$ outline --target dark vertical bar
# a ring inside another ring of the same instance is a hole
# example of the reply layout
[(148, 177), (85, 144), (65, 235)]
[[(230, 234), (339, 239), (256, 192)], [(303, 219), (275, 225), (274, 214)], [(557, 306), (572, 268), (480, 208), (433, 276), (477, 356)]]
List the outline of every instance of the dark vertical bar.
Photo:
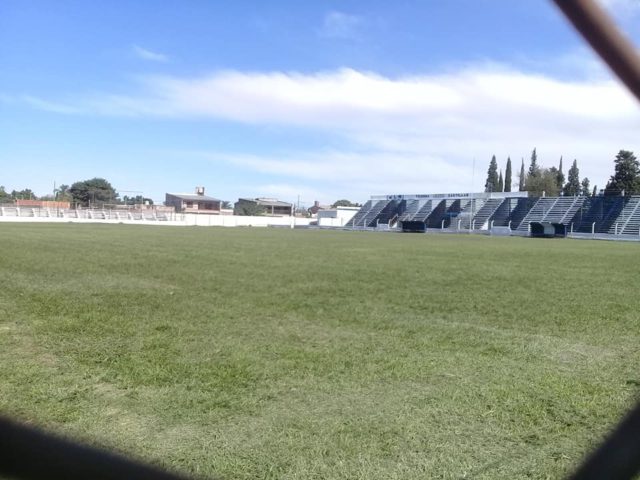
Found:
[(633, 45), (618, 29), (607, 13), (593, 0), (554, 0), (554, 2), (562, 11), (584, 38), (640, 101), (640, 56)]
[[(636, 97), (640, 101), (640, 56), (634, 46), (618, 29), (607, 13), (592, 0), (553, 0), (584, 38)], [(640, 402), (622, 421), (598, 449), (589, 456), (570, 479), (575, 480), (630, 480), (640, 472)]]
[(158, 468), (128, 459), (96, 448), (80, 445), (0, 417), (0, 475), (26, 480), (124, 480), (187, 480), (187, 477), (166, 472)]
[(592, 453), (569, 480), (626, 480), (633, 479), (640, 471), (640, 402), (623, 420), (614, 431), (596, 451)]

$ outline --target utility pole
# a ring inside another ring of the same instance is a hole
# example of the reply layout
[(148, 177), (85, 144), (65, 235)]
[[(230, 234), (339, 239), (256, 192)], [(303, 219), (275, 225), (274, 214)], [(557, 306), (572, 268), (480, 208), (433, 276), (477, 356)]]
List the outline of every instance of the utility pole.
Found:
[(472, 170), (471, 192), (471, 215), (469, 221), (469, 228), (471, 233), (473, 228), (474, 205), (474, 198), (473, 194), (474, 190), (474, 186), (475, 166), (475, 157), (473, 157)]

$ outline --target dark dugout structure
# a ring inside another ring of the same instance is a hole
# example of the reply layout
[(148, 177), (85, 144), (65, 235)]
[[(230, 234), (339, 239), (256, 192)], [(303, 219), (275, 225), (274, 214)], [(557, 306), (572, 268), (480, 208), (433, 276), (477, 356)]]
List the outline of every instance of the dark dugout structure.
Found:
[(536, 238), (565, 238), (567, 235), (567, 230), (566, 225), (558, 223), (544, 222), (531, 222), (530, 225), (530, 236)]

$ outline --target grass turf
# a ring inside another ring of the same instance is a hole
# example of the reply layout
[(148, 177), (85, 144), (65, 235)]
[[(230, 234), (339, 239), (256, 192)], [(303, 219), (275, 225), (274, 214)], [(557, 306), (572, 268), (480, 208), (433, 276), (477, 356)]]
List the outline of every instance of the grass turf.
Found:
[(0, 223), (0, 411), (69, 436), (138, 456), (172, 469), (236, 479), (443, 478), (557, 478), (568, 472), (633, 402), (640, 384), (640, 297), (636, 296), (640, 263), (639, 244), (586, 241), (260, 229), (183, 228), (92, 225), (16, 225)]

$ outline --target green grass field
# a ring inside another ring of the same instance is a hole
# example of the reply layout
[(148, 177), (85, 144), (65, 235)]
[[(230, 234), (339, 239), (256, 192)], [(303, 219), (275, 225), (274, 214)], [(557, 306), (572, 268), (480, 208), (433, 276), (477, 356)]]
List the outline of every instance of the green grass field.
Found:
[(93, 225), (17, 225), (0, 223), (0, 411), (63, 434), (133, 455), (178, 471), (234, 479), (361, 479), (560, 478), (579, 462), (636, 399), (640, 382), (640, 298), (637, 294), (640, 268), (640, 244), (589, 241), (263, 229), (182, 228)]

